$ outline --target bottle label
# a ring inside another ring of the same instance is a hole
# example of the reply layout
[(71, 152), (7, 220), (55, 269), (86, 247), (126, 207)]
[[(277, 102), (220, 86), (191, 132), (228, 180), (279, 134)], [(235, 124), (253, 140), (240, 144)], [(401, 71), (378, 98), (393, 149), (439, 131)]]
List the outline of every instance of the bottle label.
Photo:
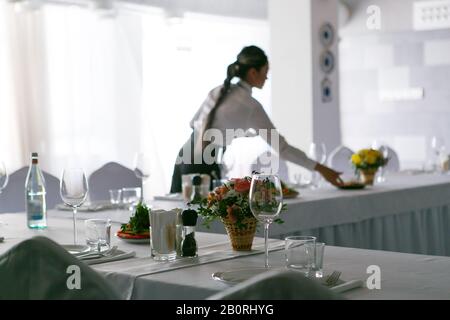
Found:
[(45, 218), (46, 211), (45, 192), (31, 193), (31, 192), (27, 194), (27, 216), (29, 221), (32, 220), (34, 221), (39, 220), (44, 220)]

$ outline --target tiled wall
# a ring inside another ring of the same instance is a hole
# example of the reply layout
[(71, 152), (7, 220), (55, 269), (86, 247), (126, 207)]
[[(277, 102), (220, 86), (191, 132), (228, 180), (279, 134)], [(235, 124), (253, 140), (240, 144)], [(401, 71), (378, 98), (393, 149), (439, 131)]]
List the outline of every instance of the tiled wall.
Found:
[[(408, 31), (359, 35), (346, 35), (341, 37), (339, 48), (340, 64), (340, 95), (342, 139), (343, 143), (354, 149), (370, 146), (374, 139), (382, 140), (398, 151), (402, 168), (422, 167), (427, 161), (431, 152), (430, 141), (433, 135), (439, 136), (446, 141), (446, 148), (450, 153), (450, 30), (421, 32)], [(408, 88), (424, 88), (424, 96), (422, 100), (413, 100), (390, 102), (382, 102), (379, 96), (381, 90), (402, 90)]]

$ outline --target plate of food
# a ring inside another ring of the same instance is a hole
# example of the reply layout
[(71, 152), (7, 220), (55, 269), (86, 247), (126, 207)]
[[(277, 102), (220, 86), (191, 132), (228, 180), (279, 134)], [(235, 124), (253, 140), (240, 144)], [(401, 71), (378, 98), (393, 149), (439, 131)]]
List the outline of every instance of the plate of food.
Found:
[(346, 181), (340, 186), (338, 186), (339, 189), (348, 190), (354, 190), (361, 189), (365, 188), (366, 185), (365, 184), (358, 181)]
[(288, 199), (295, 198), (299, 196), (299, 192), (296, 190), (288, 186), (286, 183), (282, 182), (281, 181), (282, 190), (284, 199)]
[(131, 217), (128, 223), (121, 225), (121, 229), (115, 235), (120, 239), (126, 242), (133, 243), (150, 243), (150, 225), (149, 216), (150, 210), (145, 204), (139, 203), (136, 208), (135, 214)]

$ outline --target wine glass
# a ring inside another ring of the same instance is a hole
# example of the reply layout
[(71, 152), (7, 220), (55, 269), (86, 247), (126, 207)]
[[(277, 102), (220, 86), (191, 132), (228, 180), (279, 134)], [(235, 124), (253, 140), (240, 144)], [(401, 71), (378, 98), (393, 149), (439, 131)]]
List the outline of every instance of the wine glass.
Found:
[(88, 182), (84, 170), (80, 168), (67, 168), (69, 169), (64, 169), (62, 175), (60, 183), (60, 195), (64, 203), (68, 206), (72, 207), (73, 211), (73, 226), (74, 244), (77, 245), (77, 239), (76, 216), (77, 210), (86, 200), (88, 193)]
[(0, 161), (0, 194), (1, 194), (3, 190), (6, 186), (8, 182), (9, 177), (7, 171), (6, 172), (6, 167), (4, 163), (5, 162)]
[[(310, 144), (309, 153), (309, 155), (312, 160), (314, 160), (322, 165), (324, 165), (327, 157), (326, 152), (326, 148), (324, 143), (314, 143), (314, 142)], [(320, 185), (321, 176), (318, 172), (314, 171), (313, 173), (312, 171), (311, 186), (313, 188), (318, 188)]]
[(268, 233), (270, 224), (277, 218), (280, 213), (283, 203), (283, 196), (280, 178), (276, 175), (254, 174), (252, 178), (249, 195), (249, 205), (253, 215), (259, 221), (264, 223), (265, 249), (265, 268), (269, 268), (268, 257)]
[(433, 167), (433, 171), (438, 171), (439, 167), (439, 163), (441, 152), (445, 148), (445, 144), (442, 138), (438, 136), (433, 136), (430, 143), (433, 151), (432, 163)]
[(135, 154), (134, 163), (134, 172), (137, 178), (138, 178), (142, 180), (142, 186), (141, 199), (139, 200), (143, 201), (144, 197), (144, 181), (150, 177), (151, 169), (151, 162), (149, 157), (146, 153), (139, 152)]
[[(9, 177), (4, 162), (0, 161), (0, 195), (6, 186), (8, 182)], [(3, 224), (2, 220), (1, 222), (0, 220), (0, 225)]]
[[(387, 144), (382, 141), (377, 140), (373, 140), (371, 148), (374, 150), (378, 150), (381, 154), (385, 160), (385, 161), (388, 160), (389, 154), (389, 148)], [(385, 165), (380, 167), (379, 168), (377, 172), (376, 181), (376, 182), (381, 183), (385, 182), (386, 180), (385, 176), (386, 172), (386, 170)]]

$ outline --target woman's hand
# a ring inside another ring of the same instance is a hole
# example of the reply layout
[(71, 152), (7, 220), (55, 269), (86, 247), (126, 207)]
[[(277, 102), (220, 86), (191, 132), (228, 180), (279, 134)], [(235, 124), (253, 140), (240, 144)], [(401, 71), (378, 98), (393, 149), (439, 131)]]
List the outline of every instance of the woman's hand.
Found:
[(333, 185), (336, 186), (342, 186), (344, 183), (340, 177), (342, 173), (334, 170), (328, 167), (322, 165), (318, 163), (315, 168), (315, 170), (321, 174), (324, 178), (325, 179)]

